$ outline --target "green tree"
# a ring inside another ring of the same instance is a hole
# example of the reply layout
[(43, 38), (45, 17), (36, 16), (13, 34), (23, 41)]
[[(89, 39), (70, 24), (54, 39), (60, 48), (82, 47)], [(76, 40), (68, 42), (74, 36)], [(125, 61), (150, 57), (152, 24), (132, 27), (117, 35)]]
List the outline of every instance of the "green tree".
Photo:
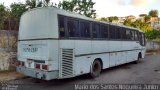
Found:
[(131, 26), (132, 24), (131, 19), (126, 19), (123, 24), (127, 26)]
[(150, 23), (143, 22), (143, 21), (139, 19), (137, 20), (130, 25), (132, 26), (139, 29), (144, 31), (145, 32), (151, 31), (152, 29), (152, 27)]
[(22, 14), (26, 11), (27, 11), (26, 5), (21, 3), (13, 3), (10, 5), (11, 11), (12, 16), (13, 16), (19, 20)]
[(108, 22), (109, 21), (107, 17), (103, 17), (99, 19), (102, 21), (104, 21)]
[(145, 17), (149, 15), (146, 14), (140, 14), (139, 17)]
[(2, 4), (0, 4), (0, 29), (3, 29), (4, 21), (6, 14), (6, 7)]
[(152, 31), (147, 31), (145, 34), (147, 39), (151, 40), (155, 39), (160, 38), (160, 31), (156, 30), (150, 30)]
[(148, 23), (144, 22), (144, 24), (143, 22), (140, 28), (142, 30), (145, 32), (151, 31), (152, 29), (152, 27), (150, 23)]
[(96, 13), (94, 12), (97, 11), (93, 9), (93, 6), (96, 4), (91, 0), (71, 0), (69, 1), (65, 0), (61, 1), (63, 2), (59, 2), (58, 7), (68, 11), (74, 12), (84, 15), (88, 17), (95, 18), (96, 17)]
[(118, 17), (116, 16), (110, 16), (112, 17), (108, 17), (109, 22), (117, 21), (118, 19)]
[(151, 16), (146, 16), (145, 15), (144, 20), (146, 23), (150, 21), (151, 20)]
[(36, 0), (26, 0), (26, 5), (27, 9), (32, 9), (38, 7), (42, 7), (43, 5), (42, 1)]
[(158, 10), (153, 10), (149, 11), (149, 16), (154, 17), (158, 17), (158, 13), (159, 14)]
[(135, 27), (136, 28), (141, 29), (142, 23), (143, 23), (142, 20), (139, 19), (137, 20), (134, 22), (133, 22), (131, 26)]
[(76, 0), (69, 1), (65, 0), (64, 0), (61, 2), (62, 1), (59, 2), (58, 7), (65, 10), (73, 12), (78, 1)]
[(19, 2), (20, 3), (13, 3), (10, 5), (11, 13), (11, 17), (13, 17), (16, 21), (15, 26), (15, 30), (19, 29), (18, 28), (21, 15), (26, 11), (27, 11), (26, 5)]
[(50, 2), (50, 0), (44, 0), (44, 6), (49, 6)]

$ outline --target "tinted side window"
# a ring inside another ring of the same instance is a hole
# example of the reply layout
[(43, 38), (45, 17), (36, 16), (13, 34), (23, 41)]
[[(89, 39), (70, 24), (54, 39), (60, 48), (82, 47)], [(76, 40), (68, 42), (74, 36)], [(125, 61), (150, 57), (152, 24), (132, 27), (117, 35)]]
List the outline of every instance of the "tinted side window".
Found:
[(68, 18), (67, 24), (69, 37), (79, 37), (79, 33), (78, 20), (70, 19)]
[(100, 37), (103, 38), (108, 38), (108, 25), (101, 25), (100, 30)]
[(81, 21), (80, 24), (80, 29), (81, 37), (84, 38), (90, 38), (90, 22), (85, 21)]
[(126, 32), (125, 28), (124, 29), (123, 27), (121, 31), (122, 39), (126, 39)]
[(126, 39), (130, 40), (131, 38), (130, 34), (130, 30), (126, 30)]
[(142, 33), (139, 32), (138, 36), (139, 42), (140, 40), (140, 45), (144, 44), (143, 43), (142, 38)]
[(134, 33), (135, 33), (132, 29), (130, 32), (131, 40), (134, 40)]
[(121, 28), (120, 27), (116, 27), (115, 33), (116, 35), (116, 39), (121, 39)]
[(144, 47), (145, 43), (144, 34), (142, 32), (141, 36), (142, 34), (142, 44)]
[(135, 40), (138, 40), (138, 33), (139, 32), (135, 31)]
[(92, 30), (93, 38), (99, 38), (100, 34), (99, 36), (100, 32), (100, 25), (96, 23), (92, 23)]
[(59, 29), (59, 36), (61, 37), (65, 37), (65, 17), (61, 16), (58, 16)]
[(142, 38), (143, 36), (143, 44), (145, 47), (146, 43), (145, 34), (143, 32), (142, 36), (143, 34)]
[(110, 25), (109, 29), (110, 39), (115, 39), (115, 26), (111, 25)]

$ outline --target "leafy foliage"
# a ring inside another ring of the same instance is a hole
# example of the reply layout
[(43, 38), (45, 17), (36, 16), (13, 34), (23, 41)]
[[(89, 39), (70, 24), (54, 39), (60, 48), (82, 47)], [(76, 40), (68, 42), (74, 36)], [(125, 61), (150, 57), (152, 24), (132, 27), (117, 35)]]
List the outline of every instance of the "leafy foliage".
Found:
[(38, 7), (42, 7), (42, 1), (36, 0), (26, 0), (26, 6), (28, 9), (32, 9)]
[(2, 4), (0, 4), (0, 28), (3, 28), (4, 21), (6, 14), (6, 9), (5, 11), (6, 7)]
[(158, 17), (158, 10), (152, 10), (149, 12), (149, 16), (154, 17)]
[(74, 12), (84, 15), (88, 17), (95, 18), (96, 17), (96, 13), (94, 12), (97, 11), (93, 9), (93, 7), (95, 3), (93, 2), (91, 1), (93, 0), (75, 0), (67, 1), (69, 0), (64, 0), (58, 4), (58, 7), (68, 11)]
[(147, 39), (151, 40), (155, 39), (160, 38), (160, 31), (156, 30), (151, 30), (153, 31), (149, 31), (145, 33)]
[(146, 17), (148, 15), (146, 14), (140, 14), (139, 17)]
[(109, 22), (113, 22), (114, 20), (118, 20), (118, 17), (116, 16), (110, 16), (112, 17), (108, 17)]
[(19, 21), (19, 19), (24, 12), (27, 11), (26, 6), (25, 4), (19, 3), (13, 3), (10, 5), (11, 11), (11, 15), (18, 19)]
[(126, 19), (123, 24), (127, 26), (132, 26), (132, 24), (131, 19)]
[(15, 28), (13, 29), (17, 30), (19, 26), (19, 23), (21, 15), (26, 11), (27, 11), (26, 6), (26, 5), (19, 2), (20, 3), (12, 3), (10, 6), (11, 11), (10, 14), (12, 16), (9, 16), (15, 19)]
[(109, 21), (107, 17), (103, 17), (99, 19), (102, 21), (104, 21), (108, 22)]
[(151, 20), (151, 16), (145, 16), (144, 19), (145, 22), (149, 22)]
[(150, 23), (144, 22), (143, 21), (139, 19), (134, 22), (130, 22), (132, 21), (129, 19), (124, 21), (124, 25), (133, 27), (143, 30), (145, 32), (153, 30), (152, 29), (152, 27)]

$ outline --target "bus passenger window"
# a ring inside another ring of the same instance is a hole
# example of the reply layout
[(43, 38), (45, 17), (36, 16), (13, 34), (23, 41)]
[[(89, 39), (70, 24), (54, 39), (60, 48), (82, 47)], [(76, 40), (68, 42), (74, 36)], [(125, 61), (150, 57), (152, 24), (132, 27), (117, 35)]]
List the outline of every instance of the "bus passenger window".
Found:
[(108, 26), (106, 25), (101, 25), (100, 33), (100, 37), (103, 38), (108, 38)]
[(110, 25), (109, 29), (110, 39), (115, 39), (115, 26), (111, 25)]
[(63, 16), (59, 16), (58, 18), (59, 24), (59, 36), (61, 37), (65, 37), (65, 26), (64, 21), (65, 23), (65, 18)]
[(93, 22), (92, 27), (93, 38), (99, 38), (100, 30), (99, 24), (94, 23)]
[(142, 41), (143, 43), (142, 38), (142, 33), (139, 32), (138, 36), (139, 42), (140, 40), (140, 45), (142, 45)]
[(145, 43), (144, 34), (140, 34), (142, 35), (142, 46), (145, 46)]
[(78, 25), (78, 21), (73, 19), (69, 19), (67, 23), (68, 30), (69, 36), (70, 37), (79, 37), (79, 30)]
[(126, 32), (125, 28), (122, 28), (121, 32), (122, 36), (122, 39), (126, 39)]
[(126, 30), (126, 39), (130, 40), (131, 38), (130, 34), (130, 30)]
[(134, 40), (134, 31), (132, 31), (130, 32), (131, 38), (131, 40)]
[(120, 27), (116, 27), (116, 34), (115, 32), (116, 36), (116, 39), (121, 39), (121, 28)]
[(146, 43), (145, 34), (143, 32), (143, 44), (145, 47)]
[(80, 21), (80, 27), (81, 37), (84, 38), (90, 38), (90, 23), (86, 21), (82, 21), (81, 23)]
[(138, 33), (139, 32), (135, 31), (135, 40), (138, 40)]

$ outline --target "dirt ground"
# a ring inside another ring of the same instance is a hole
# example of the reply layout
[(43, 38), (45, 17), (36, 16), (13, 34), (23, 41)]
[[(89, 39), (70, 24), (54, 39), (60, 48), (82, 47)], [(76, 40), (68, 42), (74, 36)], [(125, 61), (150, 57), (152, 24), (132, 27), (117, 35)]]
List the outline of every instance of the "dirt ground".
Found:
[(0, 81), (7, 81), (11, 80), (20, 79), (24, 77), (25, 76), (21, 74), (16, 72), (17, 71), (2, 71), (4, 72), (0, 72)]
[[(37, 79), (26, 77), (28, 78), (24, 78), (16, 80), (11, 80), (7, 83), (10, 85), (14, 85), (15, 88), (16, 86), (16, 90), (76, 90), (89, 90), (87, 89), (76, 89), (76, 85), (82, 86), (84, 85), (99, 84), (97, 85), (106, 84), (153, 84), (159, 85), (160, 83), (160, 54), (152, 53), (154, 54), (150, 55), (149, 54), (139, 63), (138, 64), (130, 63), (122, 65), (116, 67), (103, 70), (100, 76), (94, 79), (88, 77), (88, 75), (84, 75), (75, 77), (73, 78), (56, 80), (46, 81), (41, 80), (40, 82), (36, 82)], [(6, 74), (3, 76), (9, 75), (9, 74), (10, 73)], [(160, 85), (158, 89), (155, 90), (160, 90)], [(109, 90), (107, 89), (100, 89), (103, 90)], [(98, 90), (96, 89), (90, 89), (93, 90)], [(127, 90), (132, 90), (130, 89), (124, 89)], [(147, 90), (152, 90), (150, 89), (144, 89)], [(114, 90), (116, 89), (112, 89), (110, 90)], [(136, 90), (138, 89), (133, 89)]]

